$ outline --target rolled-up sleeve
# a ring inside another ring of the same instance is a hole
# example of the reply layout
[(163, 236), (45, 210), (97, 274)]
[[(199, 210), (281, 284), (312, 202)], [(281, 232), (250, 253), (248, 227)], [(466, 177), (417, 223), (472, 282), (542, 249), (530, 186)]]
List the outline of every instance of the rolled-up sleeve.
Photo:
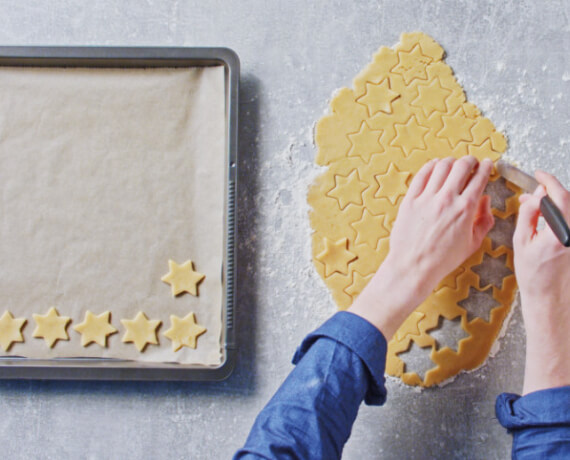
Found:
[(362, 400), (371, 405), (381, 405), (386, 399), (384, 376), (387, 342), (378, 329), (362, 318), (349, 312), (339, 312), (315, 331), (306, 337), (295, 354), (292, 362), (297, 365), (267, 405), (258, 416), (243, 448), (238, 451), (234, 458), (294, 458), (329, 459), (340, 458), (344, 445), (348, 439)]
[(516, 394), (506, 393), (499, 395), (496, 402), (496, 414), (499, 421), (513, 436), (512, 459), (570, 459), (570, 386), (566, 386), (529, 393), (522, 397)]

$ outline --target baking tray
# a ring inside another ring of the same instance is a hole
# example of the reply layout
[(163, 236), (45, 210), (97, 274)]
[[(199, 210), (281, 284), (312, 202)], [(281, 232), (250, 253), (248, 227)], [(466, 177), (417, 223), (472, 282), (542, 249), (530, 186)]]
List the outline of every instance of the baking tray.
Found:
[(239, 71), (239, 59), (235, 52), (227, 48), (115, 47), (0, 47), (0, 66), (109, 68), (192, 67), (224, 65), (225, 71), (226, 119), (226, 181), (224, 218), (225, 222), (224, 251), (222, 272), (223, 298), (222, 364), (216, 367), (170, 363), (155, 363), (104, 358), (77, 358), (35, 359), (15, 357), (0, 357), (0, 379), (115, 380), (222, 380), (228, 377), (234, 368), (236, 356), (235, 303), (236, 256), (235, 245), (237, 233), (236, 205), (237, 187), (237, 136)]

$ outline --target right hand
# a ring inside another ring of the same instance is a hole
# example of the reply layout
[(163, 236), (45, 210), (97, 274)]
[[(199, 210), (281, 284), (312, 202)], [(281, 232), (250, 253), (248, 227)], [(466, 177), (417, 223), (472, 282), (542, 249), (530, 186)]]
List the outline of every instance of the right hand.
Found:
[(514, 251), (514, 265), (521, 296), (522, 311), (527, 335), (525, 377), (523, 393), (561, 386), (570, 385), (570, 249), (563, 246), (548, 225), (537, 231), (536, 227), (540, 212), (540, 199), (547, 193), (561, 211), (567, 222), (570, 222), (570, 194), (554, 176), (537, 170), (536, 178), (541, 184), (532, 195), (524, 194), (520, 197), (521, 206), (513, 239)]
[(431, 161), (425, 164), (415, 176), (406, 195), (401, 204), (390, 237), (390, 249), (386, 258), (374, 276), (348, 310), (362, 317), (375, 325), (389, 341), (405, 319), (432, 291), (440, 280), (475, 251), (493, 224), (493, 220), (488, 196), (482, 196), (492, 168), (492, 161), (486, 160), (480, 163), (473, 157), (467, 156), (457, 160), (450, 158)]

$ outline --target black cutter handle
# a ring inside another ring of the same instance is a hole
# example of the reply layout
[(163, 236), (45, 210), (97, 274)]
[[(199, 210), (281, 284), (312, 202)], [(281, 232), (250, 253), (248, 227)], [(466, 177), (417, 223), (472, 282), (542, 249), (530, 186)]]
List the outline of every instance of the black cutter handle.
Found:
[(570, 248), (570, 229), (564, 217), (559, 209), (550, 198), (549, 196), (545, 196), (541, 199), (540, 206), (540, 210), (544, 218), (554, 233), (563, 245)]

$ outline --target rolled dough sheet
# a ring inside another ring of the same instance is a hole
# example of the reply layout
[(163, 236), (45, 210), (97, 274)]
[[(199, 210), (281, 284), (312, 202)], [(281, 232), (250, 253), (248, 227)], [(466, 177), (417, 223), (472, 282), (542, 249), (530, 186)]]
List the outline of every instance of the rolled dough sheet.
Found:
[[(218, 365), (222, 358), (222, 283), (225, 128), (225, 93), (224, 68), (220, 67), (180, 69), (94, 69), (0, 68), (0, 168), (2, 197), (0, 201), (0, 309), (29, 320), (24, 330), (25, 343), (15, 343), (6, 354), (38, 358), (67, 357), (109, 357), (144, 361)], [(71, 327), (82, 322), (87, 309), (97, 315), (110, 310), (112, 324), (120, 333), (109, 336), (107, 349), (94, 344), (82, 348), (80, 333), (69, 327), (70, 341), (60, 341), (50, 350), (41, 339), (32, 338), (32, 313), (44, 314), (51, 306), (72, 319)], [(206, 275), (197, 298), (186, 294), (173, 299), (169, 286), (160, 280), (168, 270), (168, 260), (194, 260), (196, 270)], [(183, 317), (194, 311), (197, 323), (208, 329), (198, 340), (196, 350), (185, 347), (175, 353), (163, 333), (171, 315)], [(142, 354), (131, 344), (120, 342), (125, 332), (120, 320), (133, 318), (140, 311), (150, 319), (163, 321), (158, 333), (159, 345), (149, 345)]]
[[(430, 37), (422, 33), (402, 34), (400, 43), (393, 48), (382, 47), (375, 55), (372, 61), (353, 81), (353, 88), (340, 89), (330, 102), (331, 111), (316, 124), (317, 164), (328, 167), (309, 190), (308, 201), (312, 208), (310, 218), (313, 231), (313, 261), (318, 272), (329, 288), (340, 309), (348, 308), (377, 270), (388, 252), (390, 232), (401, 202), (415, 173), (431, 158), (472, 156), (497, 160), (507, 147), (505, 138), (475, 105), (468, 102), (450, 67), (443, 60), (444, 50)], [(386, 372), (410, 385), (433, 386), (448, 380), (463, 370), (473, 370), (484, 363), (510, 309), (516, 287), (509, 233), (518, 210), (517, 190), (494, 175), (486, 190), (492, 197), (492, 211), (496, 219), (495, 227), (475, 253), (445, 278), (429, 297), (405, 321), (388, 344)]]

